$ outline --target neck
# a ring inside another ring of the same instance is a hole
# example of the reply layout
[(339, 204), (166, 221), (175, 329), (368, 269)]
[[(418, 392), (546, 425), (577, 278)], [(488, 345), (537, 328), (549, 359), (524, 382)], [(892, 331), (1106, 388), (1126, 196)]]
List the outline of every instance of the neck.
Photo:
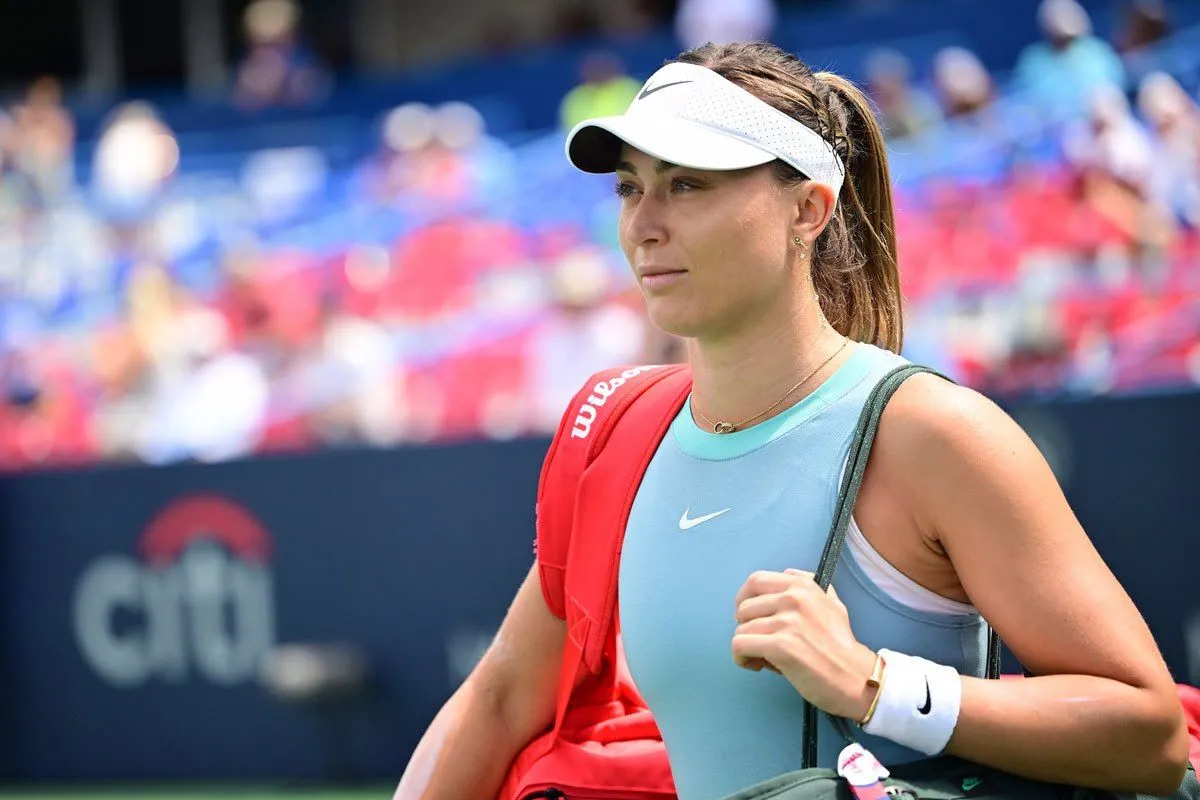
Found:
[[(782, 399), (777, 406), (738, 429), (763, 422), (781, 413), (812, 392), (839, 367), (850, 351), (843, 336), (825, 323), (814, 299), (796, 313), (778, 315), (776, 319), (761, 317), (739, 330), (719, 339), (694, 339), (689, 341), (689, 358), (694, 376), (693, 411), (698, 409), (710, 423), (727, 422), (736, 424), (753, 417)], [(785, 397), (785, 393), (811, 372), (811, 377)], [(711, 430), (697, 414), (697, 423)]]

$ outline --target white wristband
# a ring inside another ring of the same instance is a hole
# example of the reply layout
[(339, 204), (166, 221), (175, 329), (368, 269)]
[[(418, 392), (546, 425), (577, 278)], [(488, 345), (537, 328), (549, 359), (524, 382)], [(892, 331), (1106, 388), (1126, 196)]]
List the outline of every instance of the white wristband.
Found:
[(953, 668), (916, 657), (884, 649), (879, 651), (886, 663), (885, 676), (874, 714), (862, 729), (870, 735), (883, 737), (929, 756), (939, 754), (945, 749), (956, 726), (960, 710), (962, 688), (959, 673)]

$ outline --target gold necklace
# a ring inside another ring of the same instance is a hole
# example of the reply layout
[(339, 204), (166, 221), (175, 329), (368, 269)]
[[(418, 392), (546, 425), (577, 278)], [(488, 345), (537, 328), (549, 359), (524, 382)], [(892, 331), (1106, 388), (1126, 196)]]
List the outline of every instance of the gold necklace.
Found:
[(722, 422), (713, 423), (700, 410), (694, 396), (692, 400), (692, 409), (706, 425), (711, 426), (714, 433), (719, 434), (731, 433), (756, 420), (767, 414), (784, 402), (787, 398), (801, 387), (819, 371), (834, 359), (849, 344), (849, 338), (844, 338), (841, 346), (820, 364), (806, 375), (777, 400), (761, 412), (738, 423)]

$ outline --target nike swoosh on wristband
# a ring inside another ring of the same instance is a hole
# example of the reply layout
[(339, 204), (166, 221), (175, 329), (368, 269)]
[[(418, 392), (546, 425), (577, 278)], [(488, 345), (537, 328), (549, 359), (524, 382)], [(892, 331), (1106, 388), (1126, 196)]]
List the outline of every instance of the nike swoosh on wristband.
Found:
[(637, 97), (638, 100), (643, 99), (656, 92), (669, 87), (692, 82), (691, 80), (684, 80), (660, 84), (653, 87), (644, 87)]
[(728, 512), (731, 508), (728, 508), (689, 520), (690, 506), (683, 513), (679, 521), (679, 529), (685, 531)]
[(927, 677), (925, 682), (926, 688), (926, 697), (924, 705), (918, 708), (918, 712), (923, 715), (928, 715), (931, 710), (931, 694)]

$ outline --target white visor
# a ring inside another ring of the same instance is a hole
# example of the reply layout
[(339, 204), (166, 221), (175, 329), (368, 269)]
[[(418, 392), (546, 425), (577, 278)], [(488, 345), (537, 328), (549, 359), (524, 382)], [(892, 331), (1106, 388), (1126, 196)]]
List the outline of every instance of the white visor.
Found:
[(587, 119), (575, 126), (567, 137), (566, 150), (569, 160), (581, 171), (592, 173), (614, 172), (624, 143), (671, 164), (703, 170), (735, 170), (761, 165), (777, 159), (789, 164), (810, 179), (828, 185), (837, 197), (843, 182), (844, 166), (832, 146), (814, 131), (711, 70), (694, 64), (670, 63), (651, 76), (623, 115)]

